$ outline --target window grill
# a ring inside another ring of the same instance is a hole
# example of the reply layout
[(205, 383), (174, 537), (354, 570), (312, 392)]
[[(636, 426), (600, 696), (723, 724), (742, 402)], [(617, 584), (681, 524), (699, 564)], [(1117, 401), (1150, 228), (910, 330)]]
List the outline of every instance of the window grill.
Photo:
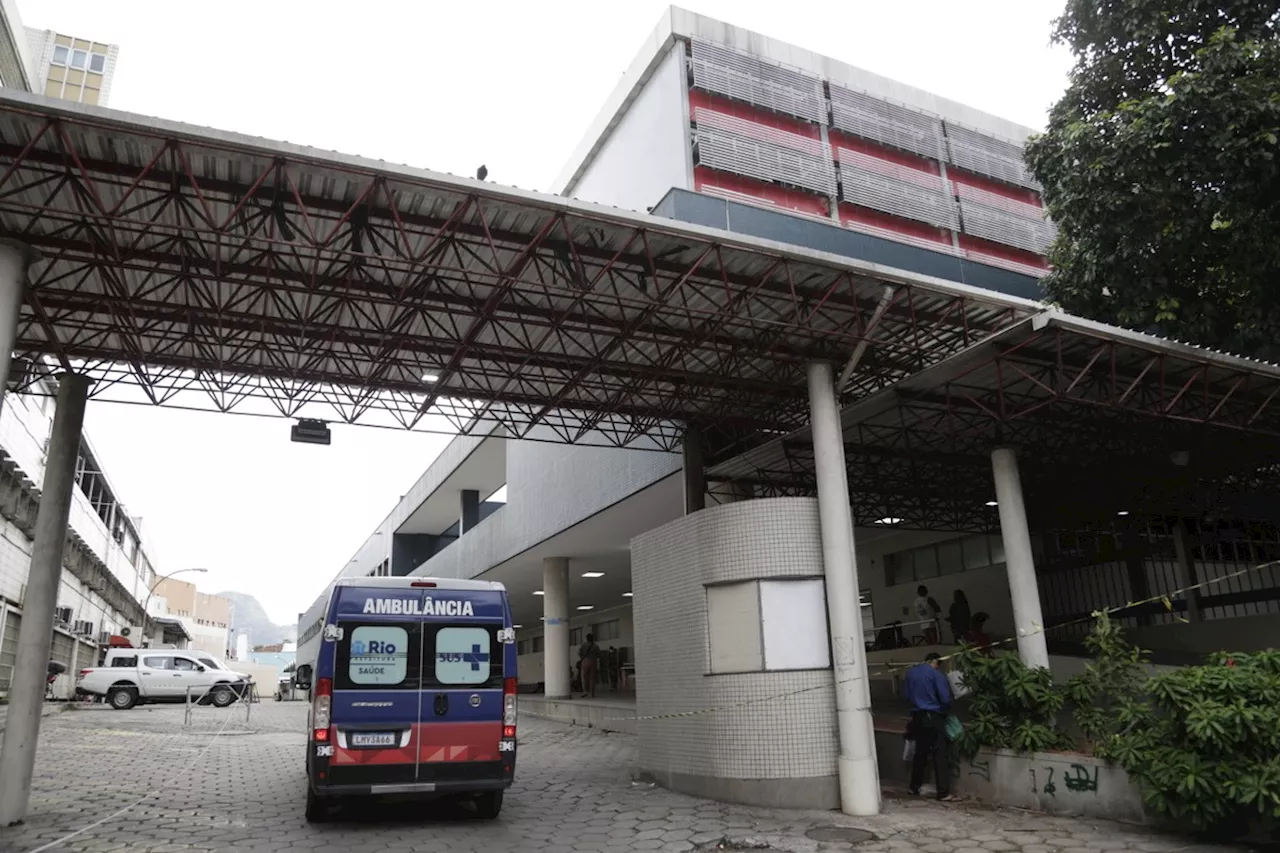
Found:
[(1041, 216), (1037, 218), (1028, 218), (1011, 213), (1004, 209), (975, 202), (961, 195), (960, 202), (964, 233), (977, 237), (1042, 255), (1046, 253), (1055, 235), (1055, 228)]
[(696, 108), (694, 117), (697, 127), (695, 136), (700, 164), (767, 182), (780, 182), (832, 196), (836, 194), (834, 167), (823, 142), (702, 108)]
[(957, 209), (946, 181), (939, 176), (885, 161), (862, 153), (841, 148), (837, 150), (840, 167), (842, 198), (857, 205), (924, 222), (943, 228), (958, 230), (959, 224)]
[(943, 129), (940, 118), (862, 93), (831, 84), (830, 88), (832, 111), (832, 126), (839, 130), (937, 160), (944, 159)]
[(828, 124), (821, 80), (739, 52), (731, 48), (703, 41), (692, 40), (692, 68), (695, 87), (819, 124)]
[(1039, 190), (1041, 186), (1028, 171), (1024, 162), (1022, 146), (954, 124), (948, 124), (946, 128), (948, 160), (958, 167), (1011, 184)]

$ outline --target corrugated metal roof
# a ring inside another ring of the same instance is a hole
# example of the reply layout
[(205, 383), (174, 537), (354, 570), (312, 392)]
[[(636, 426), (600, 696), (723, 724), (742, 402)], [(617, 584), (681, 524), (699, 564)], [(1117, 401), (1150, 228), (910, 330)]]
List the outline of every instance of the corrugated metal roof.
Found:
[[(5, 91), (0, 93), (0, 228), (43, 254), (33, 266), (17, 346), (27, 357), (50, 355), (98, 380), (94, 393), (108, 398), (133, 385), (156, 403), (465, 431), (497, 422), (517, 436), (674, 448), (686, 421), (715, 424), (726, 447), (748, 445), (770, 430), (795, 428), (807, 419), (803, 364), (816, 357), (842, 361), (863, 337), (871, 343), (856, 391), (867, 393), (910, 375), (1035, 312), (1034, 302), (782, 244), (402, 166)], [(894, 304), (870, 334), (864, 328), (887, 283), (899, 289)]]
[[(862, 524), (898, 517), (914, 525), (979, 529), (994, 519), (988, 455), (993, 448), (1006, 444), (1017, 447), (1028, 477), (1055, 508), (1079, 499), (1080, 482), (1088, 483), (1086, 500), (1105, 506), (1110, 500), (1159, 504), (1177, 491), (1246, 476), (1280, 460), (1280, 367), (1117, 328), (1048, 310), (1018, 323), (933, 366), (876, 393), (855, 400), (842, 411), (851, 492)], [(710, 477), (792, 493), (812, 491), (814, 465), (808, 428), (775, 439), (711, 469)], [(1183, 470), (1171, 459), (1177, 451), (1189, 452), (1192, 466)]]

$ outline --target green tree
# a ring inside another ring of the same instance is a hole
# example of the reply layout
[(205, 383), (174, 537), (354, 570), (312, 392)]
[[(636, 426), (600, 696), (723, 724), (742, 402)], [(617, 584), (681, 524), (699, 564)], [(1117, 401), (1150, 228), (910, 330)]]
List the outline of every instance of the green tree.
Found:
[(1068, 310), (1100, 320), (1255, 355), (1275, 355), (1280, 335), (1280, 0), (1068, 0), (1064, 15), (1055, 22), (1054, 41), (1068, 45), (1077, 58), (1068, 89), (1051, 112), (1046, 132), (1028, 144), (1027, 163), (1045, 188), (1045, 203), (1059, 228), (1046, 287), (1050, 297)]

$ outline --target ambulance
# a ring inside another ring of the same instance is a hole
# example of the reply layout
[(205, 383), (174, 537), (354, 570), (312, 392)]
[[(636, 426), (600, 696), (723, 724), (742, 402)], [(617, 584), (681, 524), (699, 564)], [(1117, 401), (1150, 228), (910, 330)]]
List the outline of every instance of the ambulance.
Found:
[(325, 821), (335, 806), (362, 797), (426, 799), (453, 796), (472, 800), (480, 817), (497, 818), (515, 770), (517, 710), (516, 648), (508, 595), (499, 583), (409, 576), (338, 578), (301, 619), (295, 684), (311, 693), (308, 720), (306, 820)]

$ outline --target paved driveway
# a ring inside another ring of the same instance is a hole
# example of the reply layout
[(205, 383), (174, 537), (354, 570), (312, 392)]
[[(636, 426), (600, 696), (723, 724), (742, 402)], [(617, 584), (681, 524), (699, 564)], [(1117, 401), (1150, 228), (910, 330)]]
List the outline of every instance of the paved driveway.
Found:
[[(808, 833), (838, 825), (869, 829), (876, 837), (855, 847), (867, 853), (1069, 853), (1188, 851), (1188, 841), (1102, 823), (942, 805), (915, 799), (890, 799), (878, 819), (856, 820), (829, 813), (785, 812), (730, 806), (679, 795), (632, 781), (635, 738), (524, 718), (516, 785), (508, 794), (500, 821), (480, 822), (456, 808), (368, 807), (331, 824), (309, 825), (303, 820), (305, 708), (302, 703), (265, 703), (254, 707), (246, 728), (242, 706), (220, 737), (213, 734), (226, 720), (226, 711), (199, 708), (192, 728), (184, 731), (182, 708), (158, 707), (116, 712), (101, 708), (71, 711), (44, 719), (30, 818), (24, 826), (0, 831), (0, 851), (29, 853), (53, 842), (56, 851), (272, 851), (285, 849), (387, 853), (415, 851), (546, 851), (624, 851), (713, 849), (722, 838), (791, 851), (850, 850), (848, 843), (813, 840)], [(162, 792), (119, 814), (147, 792), (159, 788)]]

